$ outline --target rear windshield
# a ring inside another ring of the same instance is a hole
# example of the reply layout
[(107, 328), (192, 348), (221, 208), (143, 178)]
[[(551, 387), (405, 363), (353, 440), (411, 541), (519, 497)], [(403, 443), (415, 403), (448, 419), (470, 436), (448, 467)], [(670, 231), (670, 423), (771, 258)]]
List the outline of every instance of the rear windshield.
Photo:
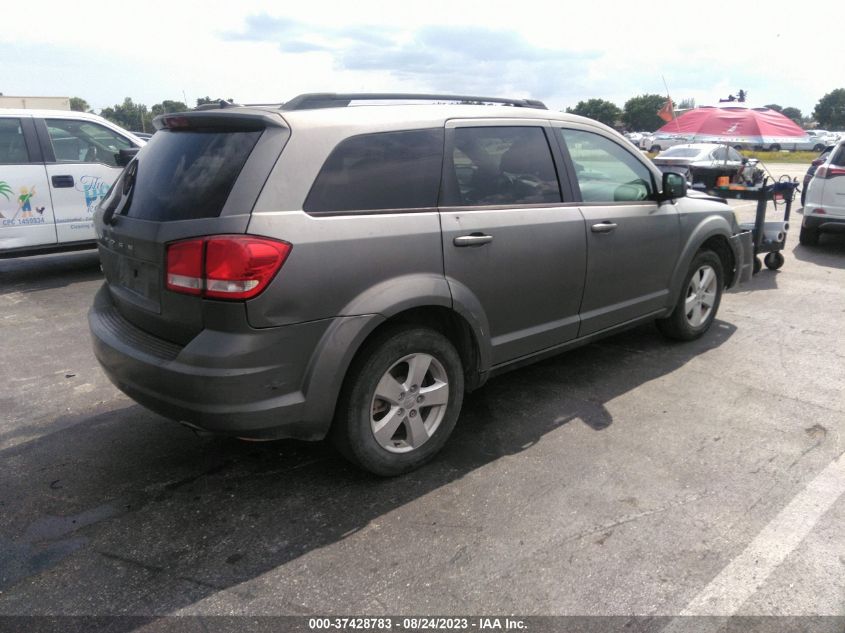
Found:
[(131, 201), (124, 215), (145, 220), (168, 221), (218, 217), (242, 168), (263, 130), (240, 131), (200, 130), (173, 131), (160, 129), (151, 139), (139, 155)]

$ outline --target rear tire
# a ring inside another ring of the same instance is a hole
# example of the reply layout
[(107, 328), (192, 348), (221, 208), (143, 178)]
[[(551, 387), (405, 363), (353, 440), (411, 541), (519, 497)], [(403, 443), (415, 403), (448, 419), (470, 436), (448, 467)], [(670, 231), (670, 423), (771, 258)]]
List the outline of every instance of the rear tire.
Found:
[(781, 150), (781, 146), (778, 144), (774, 144), (770, 146), (770, 151), (775, 152), (780, 152)]
[(464, 392), (463, 369), (459, 355), (450, 341), (437, 331), (423, 327), (405, 326), (387, 330), (365, 345), (350, 368), (338, 403), (331, 433), (332, 441), (345, 457), (363, 469), (380, 476), (396, 476), (416, 469), (432, 458), (442, 448), (454, 428), (461, 408)]
[(722, 263), (717, 254), (709, 250), (703, 250), (698, 252), (691, 262), (689, 270), (685, 278), (679, 298), (671, 315), (664, 319), (657, 320), (657, 327), (666, 337), (677, 340), (690, 341), (699, 338), (710, 328), (719, 308), (724, 285), (724, 277)]
[(803, 226), (800, 228), (799, 239), (800, 244), (806, 246), (813, 246), (818, 244), (819, 238), (819, 233), (818, 229), (813, 229)]

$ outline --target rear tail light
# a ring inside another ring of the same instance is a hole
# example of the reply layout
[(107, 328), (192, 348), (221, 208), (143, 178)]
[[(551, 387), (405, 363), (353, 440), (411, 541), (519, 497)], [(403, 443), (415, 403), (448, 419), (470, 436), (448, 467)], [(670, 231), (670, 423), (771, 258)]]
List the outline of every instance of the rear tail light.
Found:
[(836, 176), (841, 176), (845, 175), (845, 168), (841, 167), (824, 166), (820, 166), (816, 171), (816, 176), (820, 178), (825, 179), (832, 178)]
[(212, 298), (235, 300), (251, 299), (261, 293), (272, 280), (287, 259), (292, 247), (288, 243), (261, 237), (245, 235), (231, 235), (200, 238), (173, 243), (167, 246), (166, 271), (166, 288), (172, 291)]

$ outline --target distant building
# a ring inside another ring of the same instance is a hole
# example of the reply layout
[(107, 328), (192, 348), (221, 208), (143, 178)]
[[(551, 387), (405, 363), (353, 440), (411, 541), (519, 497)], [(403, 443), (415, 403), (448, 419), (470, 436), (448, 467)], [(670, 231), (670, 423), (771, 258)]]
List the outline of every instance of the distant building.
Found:
[(19, 96), (6, 96), (0, 95), (0, 108), (33, 109), (66, 110), (70, 110), (70, 97), (64, 97)]

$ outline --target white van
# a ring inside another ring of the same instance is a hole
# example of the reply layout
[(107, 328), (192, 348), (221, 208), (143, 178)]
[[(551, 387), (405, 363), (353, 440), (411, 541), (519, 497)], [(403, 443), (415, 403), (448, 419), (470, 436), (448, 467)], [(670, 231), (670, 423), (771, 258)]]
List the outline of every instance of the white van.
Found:
[(96, 115), (72, 111), (0, 109), (0, 258), (63, 250), (73, 250), (95, 246), (95, 234), (92, 217), (95, 207), (122, 170), (121, 150), (133, 151), (143, 146), (145, 142), (130, 133)]

